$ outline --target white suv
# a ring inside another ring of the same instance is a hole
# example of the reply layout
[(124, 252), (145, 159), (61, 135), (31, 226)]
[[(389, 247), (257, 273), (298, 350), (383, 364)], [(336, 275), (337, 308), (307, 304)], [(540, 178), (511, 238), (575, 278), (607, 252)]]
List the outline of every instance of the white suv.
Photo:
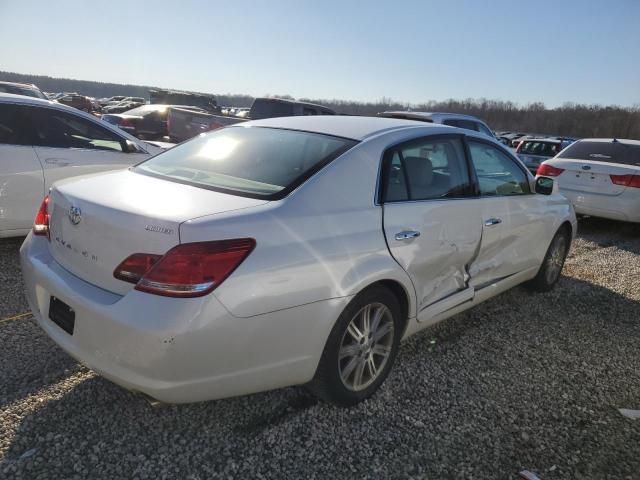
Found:
[(497, 139), (493, 132), (486, 123), (476, 117), (468, 115), (451, 113), (435, 112), (417, 112), (388, 111), (377, 114), (379, 116), (390, 118), (406, 119), (446, 125), (479, 132), (488, 136), (492, 139)]

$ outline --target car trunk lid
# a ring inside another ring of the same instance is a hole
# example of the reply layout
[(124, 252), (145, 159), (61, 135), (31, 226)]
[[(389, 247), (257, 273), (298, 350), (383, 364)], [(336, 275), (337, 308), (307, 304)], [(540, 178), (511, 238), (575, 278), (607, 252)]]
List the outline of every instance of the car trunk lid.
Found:
[(83, 280), (113, 293), (126, 294), (134, 285), (117, 279), (113, 275), (114, 270), (125, 258), (135, 253), (150, 253), (163, 255), (171, 248), (180, 243), (179, 228), (182, 222), (199, 217), (260, 205), (266, 201), (220, 193), (205, 189), (164, 180), (124, 170), (105, 174), (79, 177), (55, 185), (51, 192), (49, 206), (51, 235), (50, 250), (55, 260), (63, 267)]
[(610, 196), (620, 195), (627, 187), (622, 185), (615, 184), (611, 179), (611, 175), (627, 175), (631, 174), (640, 175), (640, 167), (595, 161), (560, 158), (555, 158), (550, 164), (555, 167), (565, 170), (558, 178), (558, 183), (561, 188), (577, 191), (593, 193)]

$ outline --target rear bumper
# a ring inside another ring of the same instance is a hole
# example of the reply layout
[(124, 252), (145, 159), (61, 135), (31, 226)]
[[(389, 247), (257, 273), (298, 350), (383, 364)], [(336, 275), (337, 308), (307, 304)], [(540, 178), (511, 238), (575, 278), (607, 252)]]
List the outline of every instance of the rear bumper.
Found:
[[(151, 295), (133, 290), (122, 296), (105, 291), (82, 280), (63, 269), (49, 254), (47, 239), (28, 235), (20, 251), (28, 302), (40, 326), (61, 347), (76, 359), (112, 381), (128, 389), (141, 392), (166, 403), (184, 403), (252, 393), (307, 382), (312, 378), (331, 328), (350, 297), (328, 300), (247, 318), (238, 318), (231, 315), (214, 295), (190, 299), (178, 299)], [(69, 335), (48, 318), (49, 298), (54, 295), (75, 310), (75, 327), (73, 335)]]
[(571, 201), (577, 214), (586, 215), (623, 221), (634, 222), (640, 222), (640, 190), (637, 195), (632, 192), (624, 191), (621, 195), (613, 196), (572, 190), (560, 187), (561, 193)]

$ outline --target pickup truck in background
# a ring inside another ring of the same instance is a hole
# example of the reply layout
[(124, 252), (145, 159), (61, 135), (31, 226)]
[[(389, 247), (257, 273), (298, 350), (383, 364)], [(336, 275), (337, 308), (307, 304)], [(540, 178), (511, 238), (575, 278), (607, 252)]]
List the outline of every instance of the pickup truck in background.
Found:
[(244, 118), (211, 114), (178, 108), (171, 108), (167, 117), (167, 131), (171, 142), (179, 143), (204, 132), (251, 120), (279, 117), (311, 115), (335, 115), (334, 111), (324, 106), (303, 102), (274, 98), (256, 98), (253, 103), (248, 115)]

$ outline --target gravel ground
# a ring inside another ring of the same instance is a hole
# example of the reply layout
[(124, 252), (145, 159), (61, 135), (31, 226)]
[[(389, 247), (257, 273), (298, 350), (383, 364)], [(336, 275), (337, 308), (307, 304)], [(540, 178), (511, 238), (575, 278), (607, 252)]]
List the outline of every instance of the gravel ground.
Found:
[[(640, 409), (640, 226), (586, 218), (557, 288), (546, 294), (533, 294), (519, 287), (411, 338), (404, 344), (390, 377), (377, 395), (353, 409), (337, 409), (317, 402), (298, 387), (227, 400), (152, 409), (144, 400), (112, 384), (78, 364), (47, 339), (30, 317), (0, 323), (0, 477), (25, 479), (102, 478), (155, 478), (204, 479), (219, 478), (364, 479), (517, 478), (517, 472), (526, 468), (543, 479), (640, 479), (640, 421), (622, 417), (618, 408)], [(19, 275), (17, 240), (0, 242), (0, 319), (27, 311)]]

